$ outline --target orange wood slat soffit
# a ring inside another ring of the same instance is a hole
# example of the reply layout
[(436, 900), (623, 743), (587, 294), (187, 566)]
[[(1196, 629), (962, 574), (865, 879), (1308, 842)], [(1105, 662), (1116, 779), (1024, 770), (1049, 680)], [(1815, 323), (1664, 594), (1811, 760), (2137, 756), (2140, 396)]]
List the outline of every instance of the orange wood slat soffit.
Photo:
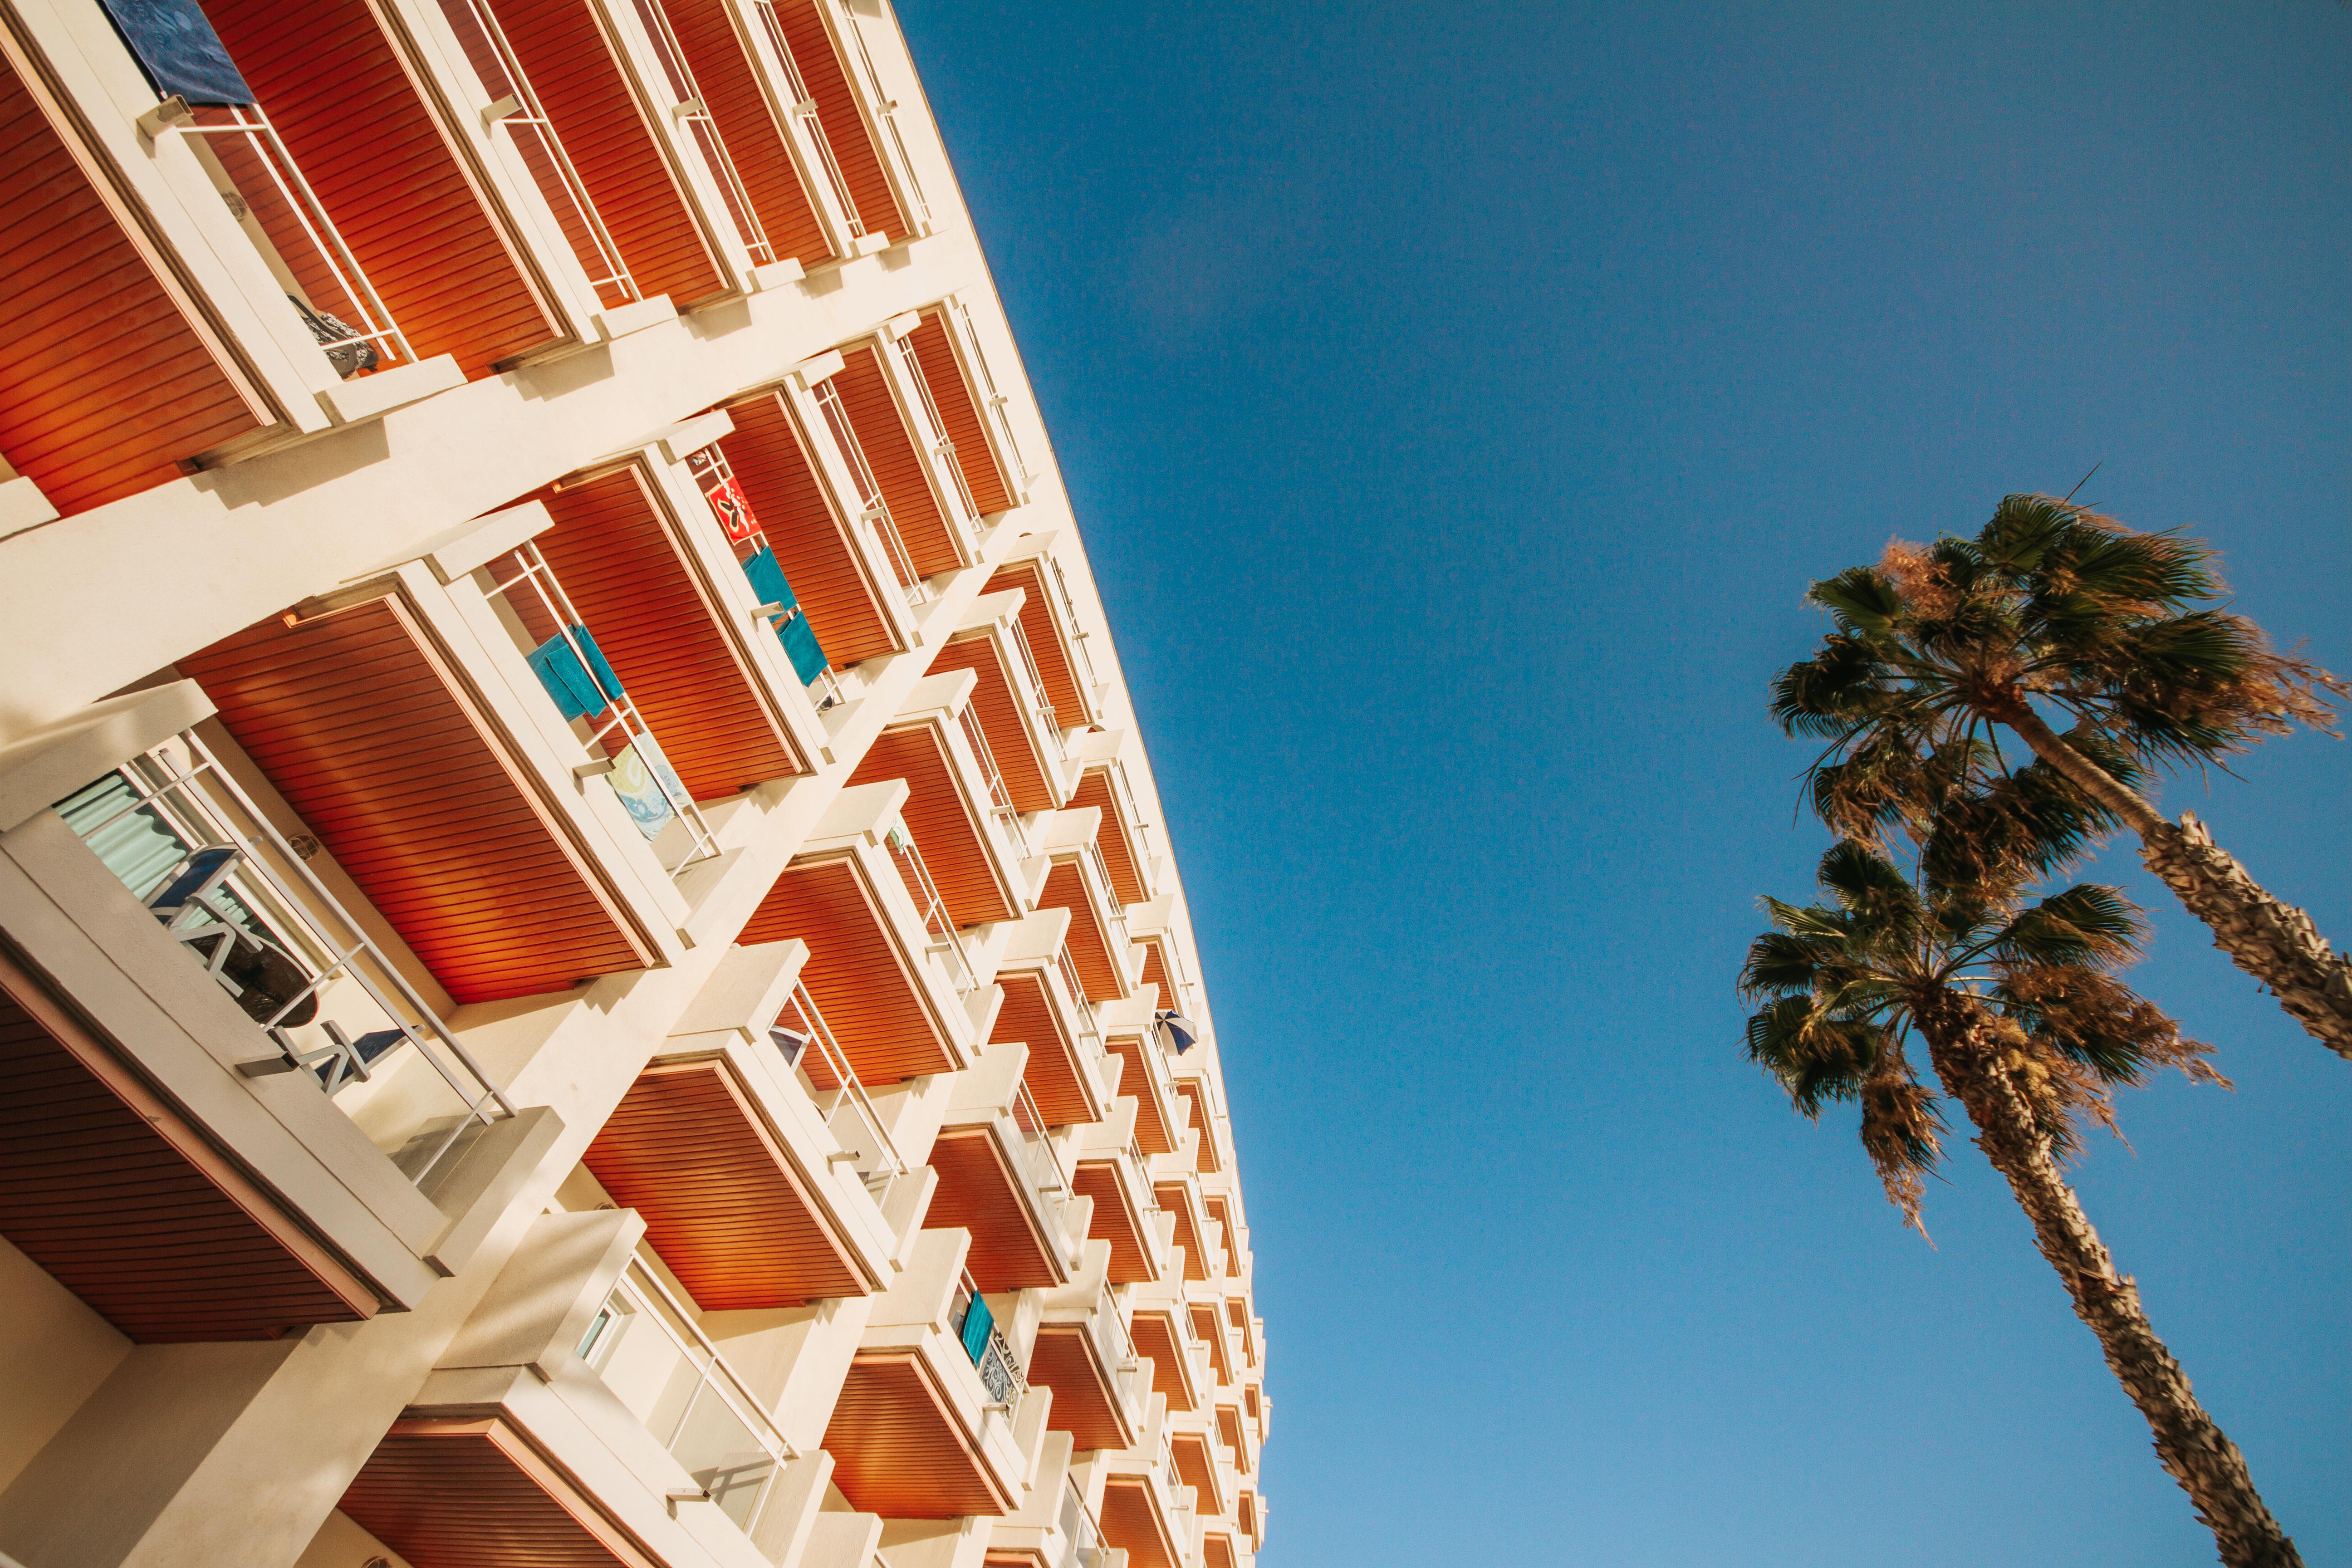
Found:
[[(1070, 802), (1074, 809), (1095, 807), (1103, 812), (1102, 824), (1097, 841), (1114, 889), (1122, 906), (1145, 902), (1145, 893), (1137, 862), (1137, 850), (1130, 834), (1133, 826), (1116, 805), (1108, 767), (1090, 769), (1083, 774)], [(1171, 993), (1163, 987), (1161, 1004), (1171, 1006)]]
[(365, 1320), (378, 1309), (375, 1295), (224, 1159), (25, 971), (0, 956), (0, 1234), (134, 1342), (150, 1342), (276, 1338), (295, 1325)]
[[(1025, 593), (1018, 618), (1036, 664), (1045, 700), (1054, 708), (1057, 721), (1066, 728), (1083, 728), (1094, 710), (1094, 703), (1080, 690), (1077, 672), (1053, 613), (1050, 597), (1059, 591), (1047, 582), (1047, 567), (1034, 559), (1006, 565), (992, 574), (985, 591), (992, 594), (1017, 588)], [(1114, 814), (1106, 806), (1107, 818)]]
[(1170, 1536), (1144, 1480), (1113, 1478), (1106, 1485), (1099, 1516), (1103, 1537), (1111, 1546), (1127, 1551), (1129, 1568), (1181, 1568), (1182, 1550)]
[(1066, 1038), (1056, 1017), (1042, 970), (1000, 970), (996, 980), (1004, 995), (991, 1033), (991, 1045), (1021, 1041), (1030, 1049), (1023, 1078), (1047, 1127), (1098, 1121), (1102, 1117), (1086, 1091), (1074, 1044)]
[(910, 796), (900, 813), (914, 838), (954, 925), (961, 927), (1016, 918), (1013, 892), (1003, 884), (985, 847), (982, 815), (987, 805), (968, 795), (958, 781), (936, 721), (887, 730), (872, 745), (851, 777), (851, 785), (898, 779), (907, 782)]
[(604, 30), (605, 23), (589, 0), (490, 0), (490, 5), (643, 296), (667, 295), (680, 310), (731, 287), (643, 107), (632, 90)]
[(509, 1423), (495, 1418), (456, 1419), (409, 1418), (395, 1423), (343, 1494), (341, 1510), (417, 1568), (666, 1568), (634, 1535), (593, 1505)]
[(725, 0), (664, 0), (663, 8), (777, 259), (797, 258), (806, 270), (834, 258), (795, 165), (785, 133), (779, 126)]
[(955, 538), (926, 477), (924, 462), (887, 382), (876, 349), (858, 345), (843, 351), (844, 367), (832, 378), (865, 456), (919, 575), (928, 577), (955, 569), (963, 563)]
[[(852, 1362), (822, 1446), (835, 1460), (834, 1483), (856, 1510), (891, 1519), (947, 1519), (972, 1515), (1003, 1516), (1013, 1504), (976, 1454), (929, 1371), (917, 1354), (860, 1354)], [(950, 1343), (949, 1353), (961, 1354), (961, 1348)]]
[(818, 119), (832, 147), (857, 213), (868, 232), (886, 234), (894, 243), (907, 238), (913, 231), (899, 209), (857, 104), (845, 68), (833, 44), (815, 0), (775, 0), (775, 11), (796, 66), (814, 100)]
[(699, 575), (675, 521), (656, 497), (645, 468), (633, 463), (597, 477), (539, 493), (556, 523), (538, 539), (539, 547), (693, 798), (710, 801), (801, 771), (777, 710), (763, 697), (741, 645), (721, 622), (726, 613), (712, 586)]
[(932, 675), (970, 668), (978, 679), (971, 701), (1015, 808), (1022, 813), (1055, 809), (1064, 805), (1024, 723), (1017, 697), (993, 640), (983, 634), (953, 638), (935, 655), (929, 668)]
[(1133, 1436), (1118, 1416), (1108, 1379), (1112, 1375), (1098, 1361), (1088, 1331), (1080, 1324), (1045, 1324), (1036, 1332), (1026, 1370), (1029, 1383), (1055, 1389), (1048, 1428), (1071, 1434), (1077, 1451), (1125, 1447)]
[(845, 669), (866, 659), (900, 650), (878, 595), (885, 589), (870, 577), (842, 519), (826, 497), (796, 426), (773, 391), (726, 405), (736, 428), (722, 443), (729, 463), (830, 662)]
[(966, 1268), (984, 1293), (1047, 1287), (1059, 1282), (1049, 1246), (1031, 1218), (1019, 1194), (1019, 1178), (1007, 1165), (994, 1137), (983, 1128), (943, 1131), (937, 1138), (928, 1162), (938, 1175), (938, 1187), (923, 1223), (932, 1230), (962, 1226), (972, 1234)]
[(1171, 1409), (1190, 1413), (1199, 1405), (1187, 1383), (1179, 1339), (1171, 1320), (1165, 1311), (1137, 1311), (1129, 1329), (1139, 1356), (1150, 1358), (1154, 1366), (1152, 1391), (1167, 1396)]
[(1037, 900), (1039, 909), (1059, 908), (1070, 910), (1071, 920), (1066, 942), (1089, 1001), (1098, 1003), (1118, 999), (1129, 992), (1125, 978), (1125, 955), (1113, 953), (1111, 938), (1087, 893), (1077, 860), (1066, 860), (1055, 863)]
[(628, 922), (549, 801), (543, 799), (489, 720), (461, 689), (451, 666), (403, 600), (388, 596), (296, 624), (269, 619), (180, 662), (216, 705), (223, 723), (443, 986), (461, 1004), (567, 989), (584, 977), (649, 966), (656, 951)]
[(830, 1227), (824, 1214), (722, 1058), (655, 1064), (642, 1073), (587, 1152), (583, 1161), (615, 1203), (643, 1214), (650, 1244), (705, 1310), (720, 1310), (791, 1307), (816, 1299), (866, 1295), (872, 1289)]
[[(449, 353), (469, 376), (568, 335), (450, 134), (428, 104), (422, 81), (395, 40), (383, 0), (205, 0), (204, 9), (340, 233), (420, 358)], [(290, 232), (279, 246), (290, 257), (307, 250), (307, 240)]]
[(1143, 1233), (1146, 1217), (1134, 1205), (1119, 1178), (1115, 1162), (1080, 1162), (1072, 1175), (1073, 1191), (1078, 1195), (1093, 1199), (1094, 1207), (1089, 1226), (1089, 1239), (1109, 1241), (1111, 1250), (1107, 1278), (1114, 1284), (1143, 1283), (1155, 1279)]
[(1172, 1152), (1176, 1147), (1174, 1131), (1163, 1111), (1159, 1098), (1153, 1093), (1145, 1052), (1152, 1048), (1137, 1037), (1108, 1037), (1105, 1047), (1126, 1062), (1120, 1079), (1122, 1091), (1135, 1097), (1138, 1106), (1136, 1142), (1141, 1152), (1153, 1155)]
[(736, 939), (741, 946), (797, 938), (810, 949), (801, 979), (860, 1079), (873, 1088), (922, 1074), (953, 1070), (957, 1063), (924, 1000), (862, 869), (847, 856), (797, 861), (784, 871)]
[(134, 220), (118, 195), (93, 181), (94, 155), (60, 131), (63, 110), (20, 71), (13, 41), (0, 34), (0, 143), (10, 150), (0, 207), (0, 458), (36, 484), (58, 512), (68, 516), (177, 479), (180, 462), (270, 424), (264, 404), (161, 263), (152, 243), (129, 226)]
[(909, 338), (956, 454), (956, 459), (982, 516), (1008, 510), (1013, 504), (1011, 490), (999, 468), (986, 436), (984, 415), (956, 359), (954, 349), (937, 311), (929, 312)]

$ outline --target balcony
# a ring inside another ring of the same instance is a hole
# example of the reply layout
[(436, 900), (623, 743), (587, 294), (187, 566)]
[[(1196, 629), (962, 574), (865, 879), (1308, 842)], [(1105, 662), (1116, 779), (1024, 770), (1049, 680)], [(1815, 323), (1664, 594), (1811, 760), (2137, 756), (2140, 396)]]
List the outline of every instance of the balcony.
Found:
[(1255, 1434), (1250, 1431), (1237, 1403), (1221, 1402), (1214, 1408), (1215, 1429), (1221, 1445), (1237, 1473), (1245, 1477), (1255, 1472), (1257, 1448)]
[(978, 679), (971, 700), (1013, 805), (1023, 814), (1062, 808), (1069, 801), (1068, 757), (1054, 710), (1046, 700), (1018, 617), (1024, 598), (1018, 593), (999, 593), (981, 596), (929, 666), (932, 675), (969, 668)]
[(1153, 1362), (1152, 1392), (1167, 1397), (1170, 1410), (1191, 1413), (1207, 1409), (1212, 1394), (1213, 1369), (1206, 1350), (1193, 1334), (1191, 1317), (1180, 1300), (1163, 1291), (1152, 1291), (1139, 1300), (1132, 1310), (1130, 1331), (1139, 1352)]
[(1003, 1516), (1020, 1507), (1031, 1462), (1043, 1436), (1051, 1392), (1029, 1390), (984, 1299), (969, 1285), (962, 1266), (966, 1239), (960, 1231), (929, 1229), (919, 1234), (907, 1269), (874, 1308), (825, 1433), (824, 1447), (835, 1458), (834, 1484), (856, 1510), (891, 1520)]
[(1133, 1111), (1125, 1110), (1106, 1123), (1084, 1130), (1072, 1174), (1073, 1191), (1094, 1201), (1089, 1238), (1109, 1243), (1108, 1279), (1117, 1285), (1161, 1280), (1170, 1267), (1171, 1223), (1160, 1206), (1150, 1175), (1150, 1161), (1132, 1141)]
[(1098, 1511), (1106, 1544), (1127, 1552), (1129, 1568), (1192, 1568), (1196, 1562), (1200, 1531), (1194, 1511), (1192, 1489), (1180, 1481), (1164, 1435), (1151, 1435), (1150, 1450), (1141, 1454), (1106, 1453), (1102, 1462), (1102, 1490)]
[(907, 335), (934, 399), (963, 480), (980, 515), (989, 516), (1025, 503), (1030, 478), (1006, 411), (1008, 399), (1000, 393), (968, 308), (957, 299), (920, 311), (921, 324)]
[(1087, 1236), (1083, 1207), (1074, 1212), (1065, 1160), (1021, 1079), (1026, 1051), (1018, 1044), (995, 1047), (955, 1080), (950, 1104), (928, 1158), (939, 1184), (924, 1222), (929, 1228), (961, 1227), (971, 1233), (966, 1268), (985, 1290), (1000, 1292), (1065, 1284), (1074, 1276)]
[(900, 816), (909, 791), (896, 780), (845, 788), (737, 937), (741, 945), (797, 939), (810, 950), (801, 981), (829, 1024), (845, 1058), (863, 1083), (879, 1088), (923, 1074), (955, 1071), (971, 1065), (994, 994), (976, 985), (957, 934), (922, 889), (921, 861)]
[(803, 92), (796, 110), (806, 121), (828, 167), (829, 192), (856, 237), (878, 236), (892, 246), (929, 230), (929, 214), (898, 141), (891, 100), (878, 89), (864, 43), (852, 20), (819, 0), (749, 0)]
[(1213, 1303), (1193, 1299), (1189, 1300), (1187, 1308), (1196, 1340), (1206, 1346), (1220, 1390), (1237, 1386), (1238, 1359), (1218, 1307)]
[(1125, 918), (1097, 843), (1100, 817), (1095, 811), (1072, 809), (1051, 817), (1039, 836), (1038, 855), (1049, 864), (1037, 901), (1039, 909), (1065, 909), (1071, 914), (1067, 945), (1088, 1001), (1100, 1005), (1131, 997), (1139, 982)]
[(134, 1341), (274, 1337), (298, 1323), (364, 1320), (383, 1307), (408, 1308), (469, 1255), (494, 1207), (553, 1138), (557, 1123), (544, 1110), (518, 1113), (361, 922), (188, 730), (208, 709), (192, 682), (113, 699), (69, 726), (23, 741), (0, 756), (0, 795), (14, 824), (0, 843), (9, 959), (0, 966), (0, 1065), (13, 1089), (0, 1099), (0, 1231)]
[(1191, 1105), (1191, 1125), (1198, 1134), (1195, 1160), (1199, 1172), (1216, 1174), (1231, 1168), (1233, 1162), (1231, 1125), (1203, 1058), (1195, 1057), (1190, 1064), (1181, 1059), (1171, 1065), (1174, 1088)]
[(419, 1568), (488, 1561), (614, 1562), (676, 1568), (758, 1568), (793, 1540), (819, 1500), (823, 1474), (782, 1434), (759, 1394), (701, 1328), (701, 1308), (668, 1283), (659, 1258), (643, 1249), (644, 1224), (632, 1210), (543, 1214), (341, 1502), (341, 1514)]
[(851, 778), (853, 785), (902, 779), (910, 792), (901, 816), (918, 842), (952, 926), (961, 928), (1017, 920), (1028, 906), (1020, 867), (1027, 846), (970, 704), (974, 680), (966, 671), (920, 681), (900, 706), (898, 719), (875, 741)]
[(614, 1204), (641, 1213), (652, 1245), (697, 1301), (711, 1311), (792, 1307), (822, 1299), (866, 1295), (887, 1286), (906, 1205), (891, 1198), (908, 1169), (799, 978), (807, 951), (790, 942), (733, 949), (584, 1153), (583, 1163)]
[(269, 810), (278, 796), (289, 839), (298, 835), (374, 907), (437, 986), (460, 1004), (569, 989), (584, 978), (648, 966), (665, 959), (690, 907), (674, 882), (717, 855), (709, 828), (651, 729), (530, 536), (552, 520), (533, 504), (497, 514), (427, 558), (258, 625), (181, 661), (181, 670), (201, 681), (234, 745), (222, 762)]
[(1175, 1242), (1184, 1249), (1183, 1279), (1192, 1281), (1206, 1281), (1223, 1276), (1223, 1248), (1212, 1243), (1212, 1233), (1196, 1179), (1170, 1179), (1163, 1174), (1155, 1178), (1154, 1191), (1161, 1208), (1175, 1218)]
[(1087, 636), (1077, 623), (1076, 608), (1057, 560), (1043, 552), (1000, 567), (990, 579), (986, 589), (992, 593), (1019, 591), (1024, 595), (1019, 618), (1045, 696), (1063, 730), (1083, 730), (1099, 723), (1104, 716), (1100, 685), (1087, 647)]
[[(858, 493), (859, 478), (826, 427), (826, 407), (837, 408), (837, 398), (820, 400), (792, 384), (731, 399), (723, 409), (734, 425), (723, 446), (735, 480), (767, 538), (832, 666), (838, 670), (914, 646), (911, 609), (929, 595), (868, 479), (875, 504), (863, 514), (835, 499)], [(835, 421), (847, 433), (845, 415)]]
[(1152, 1005), (1140, 996), (1097, 1010), (1108, 1051), (1122, 1059), (1124, 1068), (1118, 1080), (1122, 1093), (1134, 1097), (1138, 1105), (1134, 1141), (1145, 1154), (1156, 1156), (1178, 1152), (1187, 1136), (1192, 1105), (1177, 1094), (1166, 1054), (1152, 1035)]
[(1194, 1430), (1199, 1422), (1173, 1422), (1168, 1445), (1181, 1481), (1193, 1488), (1198, 1512), (1205, 1518), (1224, 1515), (1237, 1500), (1236, 1471), (1205, 1430)]
[(903, 342), (895, 342), (885, 334), (834, 351), (840, 366), (811, 388), (830, 435), (852, 479), (862, 509), (879, 521), (887, 518), (917, 579), (928, 579), (977, 562), (982, 521), (972, 509), (939, 431), (927, 391)]
[(730, 473), (715, 446), (698, 449), (684, 465), (668, 463), (666, 442), (614, 467), (561, 481), (536, 496), (554, 521), (537, 545), (649, 727), (670, 740), (665, 753), (691, 799), (723, 800), (763, 782), (804, 772), (824, 738), (815, 704), (826, 700), (826, 666), (753, 514), (745, 506), (718, 514), (695, 489), (707, 485), (731, 507)]
[[(1095, 808), (1103, 812), (1103, 826), (1097, 841), (1114, 889), (1121, 905), (1130, 909), (1151, 900), (1156, 881), (1154, 857), (1149, 833), (1124, 765), (1115, 755), (1107, 761), (1084, 760), (1078, 784), (1070, 801), (1074, 809)], [(1177, 994), (1163, 984), (1160, 994), (1165, 1005), (1181, 1008)], [(1098, 742), (1111, 737), (1097, 735), (1087, 737), (1088, 742)], [(1091, 756), (1092, 746), (1084, 749)]]
[(1140, 1440), (1148, 1393), (1139, 1384), (1140, 1362), (1117, 1300), (1097, 1279), (1087, 1279), (1073, 1292), (1055, 1292), (1049, 1299), (1030, 1351), (1029, 1373), (1032, 1382), (1055, 1390), (1050, 1428), (1070, 1434), (1076, 1450), (1124, 1449)]
[(1030, 1051), (1024, 1079), (1049, 1127), (1095, 1124), (1110, 1116), (1121, 1066), (1107, 1053), (1066, 940), (1069, 923), (1067, 910), (1040, 910), (1004, 931), (993, 977), (1006, 997), (992, 1033), (992, 1044), (1024, 1042)]

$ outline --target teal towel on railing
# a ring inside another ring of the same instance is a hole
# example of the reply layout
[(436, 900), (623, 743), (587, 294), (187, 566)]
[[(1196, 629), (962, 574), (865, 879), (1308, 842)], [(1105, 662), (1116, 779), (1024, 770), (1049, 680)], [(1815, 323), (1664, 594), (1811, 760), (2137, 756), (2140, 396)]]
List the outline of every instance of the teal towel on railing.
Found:
[(974, 1293), (971, 1299), (961, 1334), (961, 1342), (974, 1365), (979, 1365), (985, 1355), (992, 1325), (992, 1314), (983, 1297)]
[(828, 662), (804, 613), (798, 610), (797, 601), (771, 548), (765, 546), (741, 564), (760, 604), (779, 605), (794, 613), (772, 624), (798, 679), (805, 685), (826, 669)]
[[(610, 700), (624, 695), (622, 684), (584, 626), (570, 626), (571, 640), (559, 632), (528, 655), (528, 661), (566, 720), (576, 719), (603, 711)], [(583, 652), (588, 662), (583, 668), (581, 657)], [(576, 640), (580, 651), (575, 652), (572, 642)]]

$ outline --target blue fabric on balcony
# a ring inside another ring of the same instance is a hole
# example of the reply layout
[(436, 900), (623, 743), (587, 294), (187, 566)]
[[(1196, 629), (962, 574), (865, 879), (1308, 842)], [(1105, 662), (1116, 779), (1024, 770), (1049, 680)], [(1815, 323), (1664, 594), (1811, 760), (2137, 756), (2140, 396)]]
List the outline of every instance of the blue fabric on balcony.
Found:
[(827, 659), (772, 549), (764, 546), (741, 565), (761, 605), (780, 605), (792, 613), (772, 624), (798, 679), (806, 686), (827, 668)]
[(975, 1293), (971, 1299), (961, 1333), (961, 1340), (974, 1365), (979, 1365), (986, 1352), (992, 1326), (992, 1313), (983, 1297)]
[(529, 654), (528, 661), (566, 720), (578, 719), (602, 711), (611, 700), (624, 696), (623, 687), (585, 626), (575, 625), (570, 628), (570, 640), (560, 632)]
[(193, 105), (247, 105), (257, 101), (196, 0), (102, 0), (106, 11), (160, 99), (178, 94)]
[(673, 804), (687, 799), (683, 785), (651, 732), (640, 732), (614, 757), (614, 768), (606, 777), (644, 837), (649, 842), (656, 838), (677, 811)]

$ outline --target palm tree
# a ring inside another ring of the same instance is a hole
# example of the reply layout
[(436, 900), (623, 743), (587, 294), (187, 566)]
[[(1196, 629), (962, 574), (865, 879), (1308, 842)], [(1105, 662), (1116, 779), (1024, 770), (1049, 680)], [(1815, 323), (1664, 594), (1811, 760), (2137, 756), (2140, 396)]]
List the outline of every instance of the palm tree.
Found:
[[(2104, 816), (2138, 834), (2144, 861), (2213, 932), (2217, 945), (2271, 990), (2310, 1034), (2352, 1060), (2352, 959), (2333, 951), (2305, 913), (2269, 895), (2191, 814), (2168, 823), (2136, 787), (2144, 765), (2215, 765), (2299, 724), (2329, 731), (2345, 684), (2310, 661), (2276, 653), (2251, 620), (2212, 606), (2226, 593), (2209, 548), (2177, 534), (2139, 534), (2064, 500), (2013, 494), (1973, 541), (1946, 536), (1931, 547), (1891, 544), (1882, 561), (1812, 584), (1809, 594), (1836, 622), (1815, 654), (1776, 678), (1772, 711), (1786, 731), (1828, 741), (1811, 773), (1814, 805), (1833, 830), (1871, 835), (1892, 816), (1919, 821), (1955, 792), (1979, 787), (2003, 769), (1998, 746), (1975, 743), (1980, 727), (2005, 726)], [(2042, 716), (2042, 708), (2066, 715), (2074, 727), (2062, 736)]]
[(1941, 1159), (1942, 1109), (1905, 1050), (1915, 1033), (1945, 1094), (1965, 1110), (1979, 1147), (2010, 1186), (2106, 1361), (2150, 1426), (2160, 1462), (2189, 1496), (2231, 1568), (2299, 1568), (2301, 1558), (2256, 1491), (2242, 1456), (2196, 1400), (2187, 1376), (2149, 1324), (2132, 1279), (2119, 1273), (2062, 1172), (2086, 1121), (2113, 1126), (2112, 1089), (2172, 1066), (2200, 1080), (2222, 1081), (2174, 1022), (2116, 979), (2144, 935), (2139, 912), (2114, 889), (2083, 884), (2032, 903), (1945, 888), (1866, 845), (1846, 839), (1824, 855), (1818, 875), (1826, 902), (1801, 907), (1765, 899), (1774, 929), (1752, 943), (1739, 984), (1758, 1008), (1747, 1026), (1747, 1048), (1809, 1117), (1833, 1100), (1859, 1100), (1863, 1143), (1893, 1200), (1916, 1227), (1924, 1178)]

